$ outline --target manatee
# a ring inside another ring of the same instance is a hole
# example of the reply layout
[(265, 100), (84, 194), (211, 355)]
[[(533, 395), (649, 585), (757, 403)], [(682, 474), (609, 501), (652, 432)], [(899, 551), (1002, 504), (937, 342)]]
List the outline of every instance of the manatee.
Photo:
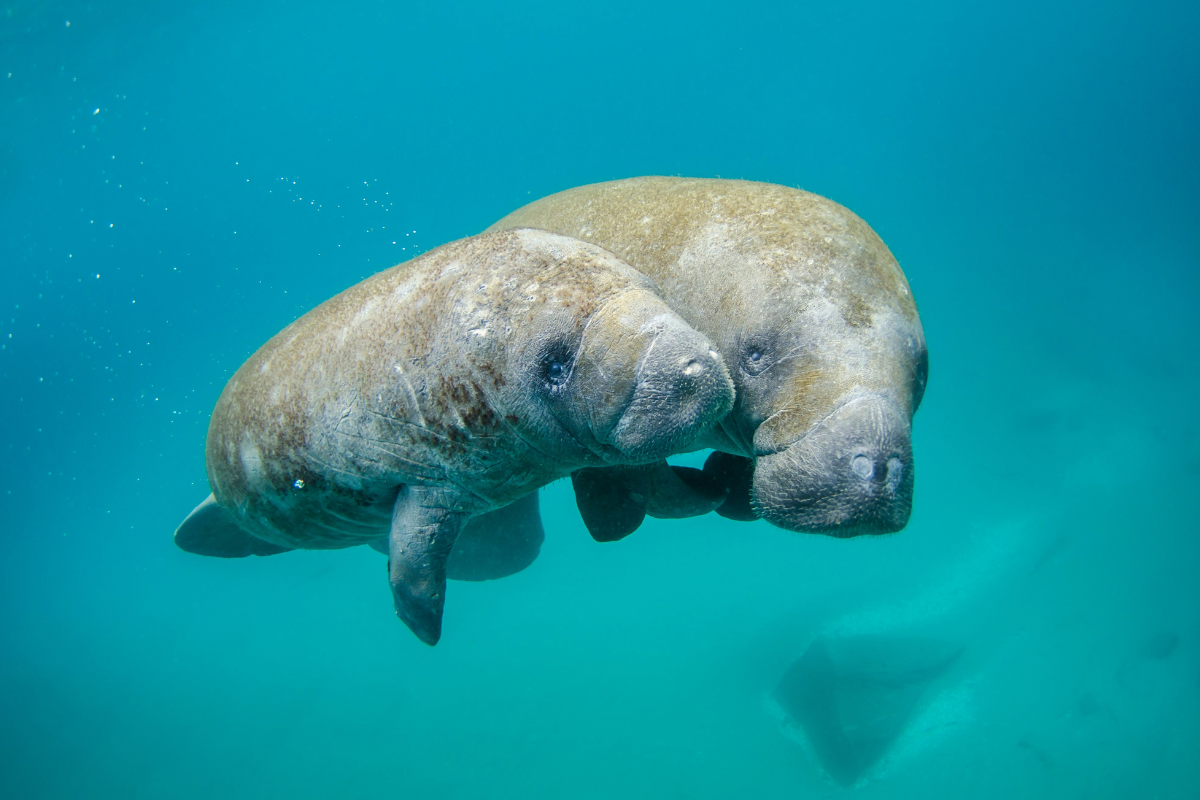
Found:
[[(507, 230), (454, 242), (366, 279), (307, 313), (267, 342), (230, 378), (215, 407), (208, 432), (205, 458), (212, 494), (179, 526), (174, 539), (183, 549), (207, 555), (266, 555), (295, 548), (326, 549), (368, 544), (387, 536), (391, 587), (397, 614), (422, 641), (433, 646), (440, 639), (449, 555), (464, 524), (528, 499), (537, 488), (581, 468), (654, 463), (679, 450), (730, 410), (733, 384), (713, 344), (668, 308), (653, 282), (602, 248), (569, 237), (536, 230)], [(540, 540), (540, 525), (527, 533)]]
[[(895, 258), (872, 228), (845, 207), (812, 193), (773, 184), (744, 181), (645, 177), (579, 187), (540, 199), (508, 215), (488, 229), (536, 228), (577, 237), (608, 249), (655, 281), (671, 308), (715, 343), (736, 383), (736, 400), (730, 412), (693, 444), (716, 451), (703, 472), (724, 483), (727, 496), (716, 512), (735, 519), (761, 518), (786, 529), (845, 537), (898, 531), (906, 525), (911, 511), (914, 474), (911, 440), (911, 421), (924, 393), (928, 370), (926, 343), (910, 287)], [(601, 492), (604, 471), (576, 473), (576, 493), (585, 521), (609, 520), (600, 537), (614, 539), (637, 528), (640, 508), (654, 516), (654, 486), (631, 487), (629, 470), (607, 470), (612, 486)], [(613, 503), (614, 492), (625, 499), (621, 507)]]
[(940, 678), (964, 652), (961, 644), (920, 638), (869, 636), (817, 637), (785, 674), (772, 695), (789, 725), (799, 728), (825, 771), (843, 787), (852, 787), (869, 773), (905, 729)]

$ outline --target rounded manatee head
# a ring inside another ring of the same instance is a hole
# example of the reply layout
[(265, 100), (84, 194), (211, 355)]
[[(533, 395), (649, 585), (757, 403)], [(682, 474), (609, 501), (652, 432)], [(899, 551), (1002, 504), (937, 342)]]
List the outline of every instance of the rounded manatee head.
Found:
[(873, 229), (846, 208), (814, 194), (778, 185), (740, 181), (647, 177), (581, 187), (538, 200), (498, 222), (493, 229), (530, 226), (572, 235), (608, 248), (656, 281), (670, 306), (715, 343), (737, 388), (734, 407), (700, 443), (721, 451), (754, 459), (751, 506), (760, 517), (787, 529), (844, 536), (900, 530), (910, 517), (914, 473), (910, 423), (924, 391), (928, 368), (925, 339), (909, 285), (895, 258)]
[(759, 516), (777, 525), (794, 530), (824, 533), (839, 537), (899, 531), (907, 524), (911, 510), (914, 475), (911, 442), (911, 425), (899, 406), (881, 395), (866, 394), (848, 400), (795, 441), (777, 450), (757, 452), (753, 480), (753, 507)]
[(740, 337), (729, 343), (731, 359), (735, 358), (739, 409), (725, 429), (755, 460), (751, 502), (758, 516), (787, 529), (845, 537), (898, 531), (907, 524), (911, 511), (914, 481), (911, 421), (923, 395), (928, 375), (928, 359), (924, 335), (906, 279), (882, 242), (861, 220), (834, 203), (817, 203), (820, 259), (810, 255), (802, 262), (811, 270), (806, 279), (816, 284), (797, 288), (777, 271), (760, 269), (767, 285), (760, 298), (742, 296), (746, 315), (761, 322), (745, 325)]
[[(537, 264), (517, 284), (497, 273), (494, 287), (480, 287), (488, 297), (492, 324), (503, 328), (501, 336), (468, 336), (476, 362), (485, 356), (504, 366), (504, 376), (490, 387), (507, 419), (535, 448), (568, 461), (597, 464), (648, 463), (682, 450), (728, 412), (733, 402), (733, 386), (722, 360), (712, 343), (667, 306), (654, 283), (609, 252), (579, 240), (538, 230), (518, 230), (505, 235), (515, 237), (512, 245), (526, 251), (520, 262)], [(478, 333), (479, 324), (467, 325)]]
[(915, 471), (912, 448), (912, 418), (923, 396), (928, 375), (928, 358), (924, 335), (908, 285), (890, 253), (866, 225), (842, 208), (824, 200), (825, 268), (815, 275), (821, 282), (820, 290), (791, 291), (789, 314), (776, 306), (792, 287), (774, 285), (764, 301), (742, 298), (763, 323), (757, 332), (751, 326), (732, 347), (740, 407), (725, 429), (753, 458), (752, 505), (759, 516), (783, 528), (843, 537), (899, 531), (907, 524), (911, 512)]

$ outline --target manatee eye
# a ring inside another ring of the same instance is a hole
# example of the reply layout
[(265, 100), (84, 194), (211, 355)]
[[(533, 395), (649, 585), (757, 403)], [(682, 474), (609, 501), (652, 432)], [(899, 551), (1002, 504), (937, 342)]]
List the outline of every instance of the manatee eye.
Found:
[(747, 375), (756, 376), (767, 369), (770, 360), (766, 346), (760, 342), (754, 342), (744, 346), (741, 368)]
[(551, 342), (542, 352), (538, 369), (539, 375), (544, 387), (554, 392), (558, 391), (568, 383), (570, 379), (574, 356), (573, 349), (568, 341)]

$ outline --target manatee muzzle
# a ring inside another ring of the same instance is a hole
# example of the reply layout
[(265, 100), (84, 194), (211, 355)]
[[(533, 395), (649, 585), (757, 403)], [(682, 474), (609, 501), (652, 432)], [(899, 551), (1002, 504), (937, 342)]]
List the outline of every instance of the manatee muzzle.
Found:
[(658, 330), (637, 364), (635, 388), (627, 406), (607, 436), (607, 442), (633, 463), (644, 463), (664, 458), (685, 448), (705, 429), (727, 414), (733, 404), (734, 387), (721, 358), (708, 340), (677, 317), (663, 315), (653, 321)]
[(821, 533), (839, 538), (899, 531), (907, 524), (911, 511), (914, 480), (910, 419), (891, 399), (878, 395), (862, 395), (847, 401), (792, 444), (770, 452), (761, 445), (771, 439), (770, 419), (760, 427), (753, 480), (753, 506), (756, 513), (776, 526), (795, 531)]

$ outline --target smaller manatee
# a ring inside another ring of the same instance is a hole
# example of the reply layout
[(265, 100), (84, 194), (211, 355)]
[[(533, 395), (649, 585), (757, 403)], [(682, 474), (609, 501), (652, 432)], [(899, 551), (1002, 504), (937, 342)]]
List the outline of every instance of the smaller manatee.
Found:
[[(387, 540), (389, 576), (397, 613), (422, 641), (433, 646), (440, 638), (448, 567), (460, 530), (485, 514), (519, 540), (512, 560), (495, 566), (504, 575), (536, 556), (541, 534), (535, 489), (581, 468), (652, 463), (683, 449), (733, 406), (733, 384), (713, 345), (666, 306), (653, 282), (604, 249), (567, 236), (520, 228), (481, 235), (449, 244), (371, 277), (305, 314), (265, 344), (231, 377), (213, 412), (205, 451), (212, 494), (180, 525), (174, 539), (185, 551), (216, 556), (264, 555), (296, 548), (340, 548)], [(491, 555), (466, 552), (459, 578), (486, 579)], [(472, 548), (487, 547), (488, 526), (479, 526)], [(497, 513), (518, 501), (515, 523)]]

